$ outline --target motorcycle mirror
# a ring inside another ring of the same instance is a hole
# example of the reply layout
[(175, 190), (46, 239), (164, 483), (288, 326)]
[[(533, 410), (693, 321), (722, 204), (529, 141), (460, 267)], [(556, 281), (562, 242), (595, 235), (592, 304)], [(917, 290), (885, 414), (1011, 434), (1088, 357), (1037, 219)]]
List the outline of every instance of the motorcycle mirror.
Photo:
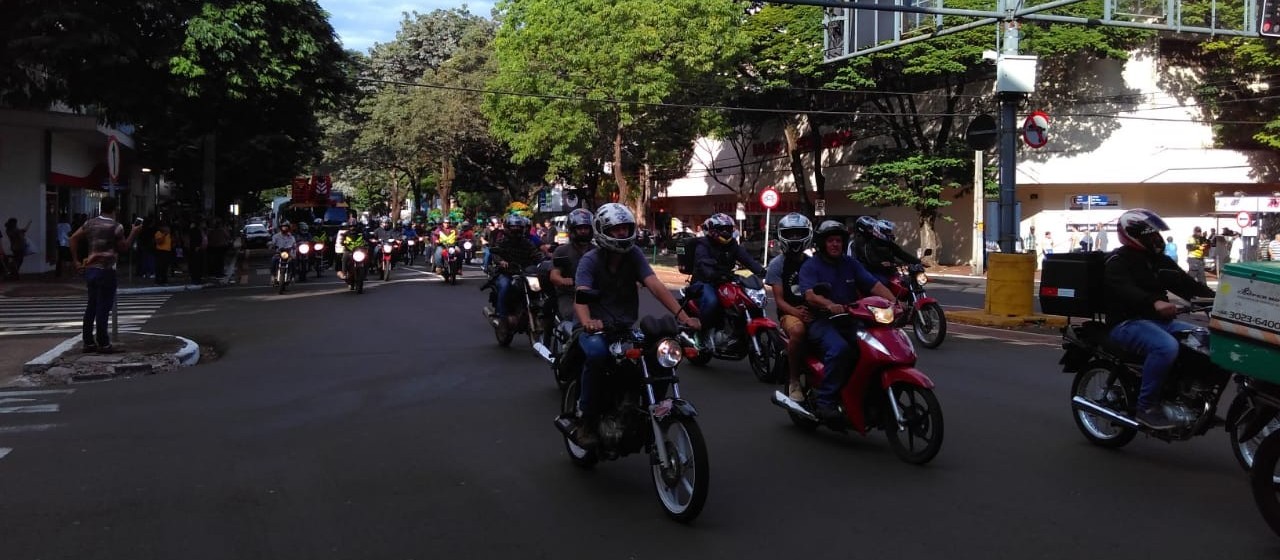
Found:
[(555, 257), (553, 260), (553, 265), (557, 268), (567, 268), (572, 265), (571, 258), (567, 256), (562, 256), (560, 257)]
[(815, 285), (812, 289), (815, 294), (824, 297), (829, 297), (832, 292), (832, 286), (828, 283), (823, 282)]
[(600, 302), (600, 293), (598, 290), (590, 289), (575, 290), (575, 303), (578, 304), (588, 305), (590, 304)]

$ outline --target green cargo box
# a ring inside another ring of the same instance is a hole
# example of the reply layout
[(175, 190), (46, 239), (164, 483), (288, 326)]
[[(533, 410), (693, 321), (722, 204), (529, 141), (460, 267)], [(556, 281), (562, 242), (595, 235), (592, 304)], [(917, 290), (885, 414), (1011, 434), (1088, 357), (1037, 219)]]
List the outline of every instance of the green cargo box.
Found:
[(1234, 263), (1224, 266), (1210, 320), (1211, 338), (1211, 357), (1216, 364), (1235, 372), (1280, 384), (1280, 263)]

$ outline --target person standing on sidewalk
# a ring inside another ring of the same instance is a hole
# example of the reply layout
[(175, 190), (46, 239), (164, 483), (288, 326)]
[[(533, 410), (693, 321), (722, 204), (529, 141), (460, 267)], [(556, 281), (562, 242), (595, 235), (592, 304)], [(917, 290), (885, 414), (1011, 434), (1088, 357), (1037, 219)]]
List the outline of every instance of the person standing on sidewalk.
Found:
[(30, 219), (23, 228), (17, 228), (17, 218), (10, 217), (5, 223), (5, 231), (4, 235), (9, 238), (10, 260), (12, 264), (11, 275), (12, 279), (19, 280), (19, 274), (26, 256), (34, 254), (26, 238), (26, 234), (32, 221)]
[(69, 244), (69, 240), (72, 230), (69, 218), (66, 213), (61, 213), (56, 227), (56, 233), (58, 245), (55, 266), (55, 276), (62, 277), (64, 262), (71, 261)]
[(173, 266), (173, 255), (174, 243), (169, 224), (162, 221), (154, 235), (153, 242), (156, 263), (155, 274), (156, 285), (164, 285), (168, 283), (168, 278)]
[(1266, 245), (1266, 250), (1270, 261), (1280, 261), (1280, 233), (1277, 233), (1274, 237), (1274, 239)]
[(207, 234), (208, 246), (207, 271), (210, 276), (221, 277), (226, 268), (225, 263), (227, 252), (231, 245), (231, 237), (230, 232), (224, 225), (221, 219), (215, 219)]
[(1209, 249), (1209, 243), (1207, 238), (1205, 238), (1200, 227), (1196, 226), (1193, 230), (1193, 234), (1186, 244), (1187, 250), (1187, 260), (1188, 272), (1192, 278), (1203, 284), (1206, 283), (1205, 264), (1204, 258)]
[[(114, 219), (118, 200), (112, 196), (101, 200), (101, 212), (99, 216), (89, 220), (71, 236), (70, 250), (78, 271), (83, 271), (86, 278), (88, 299), (83, 322), (83, 345), (86, 352), (110, 353), (116, 351), (109, 340), (108, 317), (114, 305), (118, 285), (116, 267), (119, 252), (128, 250), (143, 227), (136, 223), (126, 238), (124, 234), (124, 227)], [(77, 245), (80, 239), (88, 240), (89, 255), (81, 262)], [(96, 323), (96, 338), (94, 330)]]

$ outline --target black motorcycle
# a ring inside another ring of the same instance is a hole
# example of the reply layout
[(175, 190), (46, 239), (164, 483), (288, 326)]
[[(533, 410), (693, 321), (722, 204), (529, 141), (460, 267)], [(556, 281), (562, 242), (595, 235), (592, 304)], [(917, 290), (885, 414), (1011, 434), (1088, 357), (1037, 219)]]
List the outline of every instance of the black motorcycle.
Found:
[(441, 256), (444, 265), (440, 273), (447, 284), (456, 284), (459, 272), (461, 271), (463, 259), (462, 251), (454, 243), (444, 244)]
[(350, 290), (362, 295), (365, 281), (367, 277), (370, 264), (370, 251), (367, 243), (361, 242), (352, 244), (343, 255), (343, 276)]
[[(1280, 422), (1280, 386), (1234, 374), (1212, 362), (1209, 356), (1209, 329), (1198, 327), (1173, 333), (1180, 345), (1179, 354), (1161, 389), (1160, 399), (1164, 414), (1178, 425), (1168, 429), (1153, 429), (1134, 420), (1144, 357), (1130, 352), (1109, 339), (1109, 326), (1092, 319), (1081, 324), (1070, 324), (1063, 328), (1063, 371), (1076, 374), (1072, 383), (1072, 406), (1075, 423), (1087, 440), (1102, 447), (1117, 448), (1126, 445), (1140, 432), (1168, 442), (1187, 440), (1206, 433), (1217, 425), (1226, 424), (1233, 453), (1243, 468), (1250, 469), (1260, 441)], [(1237, 384), (1237, 395), (1229, 407), (1225, 420), (1215, 415), (1219, 401), (1233, 377)], [(1182, 312), (1205, 312), (1209, 306), (1193, 304)]]
[[(544, 323), (541, 315), (548, 296), (543, 289), (543, 282), (539, 275), (539, 265), (531, 265), (520, 273), (501, 271), (490, 278), (480, 289), (491, 291), (489, 305), (485, 307), (484, 314), (491, 322), (498, 344), (503, 347), (509, 346), (515, 335), (522, 332), (528, 335), (531, 346), (539, 342), (543, 335)], [(501, 328), (499, 321), (508, 321), (507, 317), (496, 316), (497, 290), (496, 280), (501, 275), (510, 276), (512, 284), (507, 296), (512, 303), (508, 307), (510, 316), (518, 319), (514, 328)]]
[[(582, 353), (576, 344), (570, 349), (560, 367), (569, 381), (563, 394), (561, 413), (553, 422), (561, 433), (571, 461), (579, 467), (590, 468), (600, 460), (614, 460), (630, 454), (644, 452), (648, 454), (652, 478), (659, 502), (668, 516), (680, 522), (691, 522), (704, 507), (709, 485), (709, 462), (704, 438), (696, 420), (697, 413), (692, 404), (682, 398), (676, 370), (683, 358), (681, 343), (674, 338), (679, 331), (673, 317), (662, 318), (646, 317), (640, 321), (639, 328), (620, 328), (606, 333), (613, 364), (593, 382), (593, 398), (602, 412), (595, 420), (599, 441), (586, 447), (576, 439), (577, 406), (580, 390), (576, 372), (582, 372)], [(578, 303), (589, 303), (600, 296), (584, 289), (577, 293)]]

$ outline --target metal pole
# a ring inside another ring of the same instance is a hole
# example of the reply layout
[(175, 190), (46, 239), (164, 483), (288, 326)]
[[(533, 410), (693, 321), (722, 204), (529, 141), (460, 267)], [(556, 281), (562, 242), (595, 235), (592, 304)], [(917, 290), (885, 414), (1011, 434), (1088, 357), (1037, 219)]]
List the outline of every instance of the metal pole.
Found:
[(1022, 94), (1002, 93), (1000, 97), (1001, 129), (1000, 144), (1000, 184), (998, 241), (1002, 252), (1011, 253), (1015, 251), (1015, 243), (1017, 228), (1015, 208), (1016, 200), (1015, 190), (1016, 184), (1017, 131), (1016, 114)]
[(764, 234), (761, 263), (768, 263), (768, 235), (771, 216), (771, 208), (766, 208), (766, 220), (764, 226)]
[(974, 151), (974, 201), (973, 205), (974, 221), (972, 248), (972, 269), (975, 276), (984, 274), (985, 236), (984, 210), (985, 198), (983, 175), (983, 159), (981, 151)]

